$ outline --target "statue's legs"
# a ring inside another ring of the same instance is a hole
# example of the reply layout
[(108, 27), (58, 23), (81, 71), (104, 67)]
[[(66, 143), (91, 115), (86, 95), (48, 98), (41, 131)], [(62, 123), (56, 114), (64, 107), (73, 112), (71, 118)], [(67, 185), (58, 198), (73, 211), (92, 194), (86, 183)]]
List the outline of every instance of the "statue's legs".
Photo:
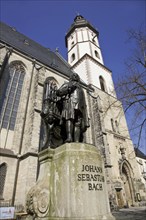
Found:
[(73, 142), (73, 136), (72, 138), (73, 134), (73, 130), (74, 126), (73, 125), (73, 121), (70, 119), (66, 121), (66, 130), (67, 138), (65, 142), (69, 142), (67, 143)]
[(45, 137), (42, 149), (45, 149), (50, 147), (54, 147), (54, 145), (52, 139), (53, 135), (53, 131), (54, 123), (50, 124), (47, 123), (49, 122), (45, 122), (45, 128), (44, 126), (45, 133)]
[(81, 117), (80, 119), (79, 117), (77, 122), (75, 122), (74, 133), (74, 142), (80, 142), (81, 130)]

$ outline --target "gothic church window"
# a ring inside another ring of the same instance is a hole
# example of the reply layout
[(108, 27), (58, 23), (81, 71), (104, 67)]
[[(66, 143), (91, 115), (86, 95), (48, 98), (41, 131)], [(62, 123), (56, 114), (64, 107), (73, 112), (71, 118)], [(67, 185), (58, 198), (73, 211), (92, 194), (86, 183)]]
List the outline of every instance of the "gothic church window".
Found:
[(5, 182), (6, 174), (7, 170), (7, 166), (6, 163), (2, 163), (1, 165), (0, 163), (0, 179), (1, 177), (0, 186), (0, 199), (3, 199), (3, 194)]
[(75, 55), (74, 52), (71, 56), (71, 61), (72, 63), (75, 59)]
[(101, 90), (104, 91), (106, 91), (105, 86), (105, 82), (102, 76), (99, 77), (99, 78)]
[(6, 129), (13, 130), (14, 130), (15, 123), (20, 99), (23, 82), (25, 74), (25, 70), (21, 63), (19, 62), (14, 62), (9, 66), (7, 74), (8, 74), (8, 79), (6, 87), (2, 97), (0, 108), (0, 123), (1, 127)]

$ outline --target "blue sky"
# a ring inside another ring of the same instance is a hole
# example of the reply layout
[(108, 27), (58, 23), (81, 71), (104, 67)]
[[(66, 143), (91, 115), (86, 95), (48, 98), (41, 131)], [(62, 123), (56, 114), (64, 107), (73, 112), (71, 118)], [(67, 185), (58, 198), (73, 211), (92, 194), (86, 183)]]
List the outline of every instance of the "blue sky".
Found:
[(56, 1), (46, 0), (21, 0), (17, 1), (13, 0), (0, 0), (1, 7), (0, 20), (16, 28), (20, 32), (26, 35), (40, 44), (53, 50), (58, 47), (61, 55), (67, 60), (67, 50), (65, 46), (65, 35), (77, 14), (78, 13), (85, 17), (95, 28), (97, 28), (100, 34), (99, 39), (105, 65), (112, 70), (114, 83), (116, 82), (119, 76), (124, 75), (125, 69), (124, 63), (132, 52), (132, 47), (133, 45), (127, 42), (128, 37), (127, 34), (127, 29), (132, 28), (137, 29), (146, 22), (146, 0), (73, 0), (60, 0)]

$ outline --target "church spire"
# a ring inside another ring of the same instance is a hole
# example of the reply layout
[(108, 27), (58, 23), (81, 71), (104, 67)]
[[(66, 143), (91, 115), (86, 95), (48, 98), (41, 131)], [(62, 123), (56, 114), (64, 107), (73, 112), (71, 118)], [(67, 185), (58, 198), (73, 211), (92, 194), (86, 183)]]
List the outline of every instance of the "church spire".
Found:
[(87, 21), (83, 16), (78, 13), (74, 19), (74, 21), (72, 25), (70, 27), (65, 37), (66, 45), (67, 47), (67, 39), (69, 36), (70, 35), (73, 33), (76, 28), (88, 27), (90, 29), (97, 35), (98, 38), (99, 34), (98, 30), (93, 27), (90, 23), (90, 22)]
[(74, 21), (72, 25), (70, 27), (65, 37), (66, 45), (66, 46), (68, 50), (68, 61), (71, 66), (72, 66), (76, 63), (86, 54), (87, 54), (94, 59), (102, 64), (103, 64), (103, 61), (98, 39), (99, 33), (83, 16), (79, 14), (74, 18)]

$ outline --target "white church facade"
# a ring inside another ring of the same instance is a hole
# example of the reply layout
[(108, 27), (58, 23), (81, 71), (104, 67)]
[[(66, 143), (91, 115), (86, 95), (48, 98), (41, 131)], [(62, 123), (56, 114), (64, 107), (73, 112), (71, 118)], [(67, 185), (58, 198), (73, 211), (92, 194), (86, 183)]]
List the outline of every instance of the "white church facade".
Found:
[(122, 105), (117, 99), (112, 78), (112, 73), (104, 64), (101, 49), (99, 43), (98, 32), (83, 16), (79, 15), (75, 17), (73, 23), (67, 33), (65, 39), (68, 52), (68, 62), (64, 60), (58, 52), (54, 52), (42, 46), (20, 33), (15, 29), (1, 22), (1, 32), (0, 36), (1, 40), (0, 49), (1, 52), (0, 65), (1, 70), (0, 75), (0, 122), (1, 131), (0, 148), (0, 173), (1, 177), (0, 190), (0, 202), (3, 206), (7, 204), (18, 207), (19, 211), (25, 210), (25, 205), (26, 195), (30, 188), (35, 184), (38, 173), (38, 154), (40, 146), (41, 126), (41, 120), (40, 113), (42, 108), (43, 88), (46, 77), (53, 77), (59, 87), (65, 82), (69, 80), (70, 75), (75, 71), (80, 77), (85, 95), (90, 126), (84, 135), (84, 142), (95, 145), (100, 150), (105, 162), (106, 181), (108, 186), (109, 201), (112, 208), (119, 207), (136, 206), (142, 201), (146, 201), (146, 183), (141, 178), (132, 141), (131, 141)]

